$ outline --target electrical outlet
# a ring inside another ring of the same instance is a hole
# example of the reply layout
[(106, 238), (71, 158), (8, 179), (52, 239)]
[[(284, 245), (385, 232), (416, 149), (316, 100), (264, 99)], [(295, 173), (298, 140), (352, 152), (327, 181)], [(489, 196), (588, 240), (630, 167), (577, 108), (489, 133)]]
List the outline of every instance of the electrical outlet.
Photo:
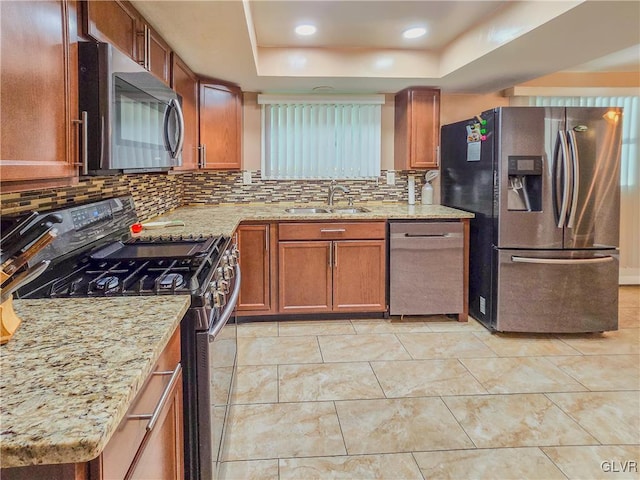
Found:
[(393, 171), (387, 171), (387, 178), (386, 176), (387, 181), (387, 185), (395, 185), (395, 172)]
[(243, 184), (252, 184), (251, 171), (247, 170), (248, 171), (243, 171), (242, 174)]

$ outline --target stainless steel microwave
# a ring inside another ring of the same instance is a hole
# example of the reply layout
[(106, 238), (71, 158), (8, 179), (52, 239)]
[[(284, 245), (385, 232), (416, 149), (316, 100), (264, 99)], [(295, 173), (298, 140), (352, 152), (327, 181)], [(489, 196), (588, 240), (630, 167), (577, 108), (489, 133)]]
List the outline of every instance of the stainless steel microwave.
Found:
[(124, 173), (165, 171), (182, 163), (182, 147), (184, 139), (184, 123), (179, 96), (170, 88), (126, 55), (108, 43), (79, 42), (79, 107), (83, 125), (82, 149), (83, 174), (98, 175)]

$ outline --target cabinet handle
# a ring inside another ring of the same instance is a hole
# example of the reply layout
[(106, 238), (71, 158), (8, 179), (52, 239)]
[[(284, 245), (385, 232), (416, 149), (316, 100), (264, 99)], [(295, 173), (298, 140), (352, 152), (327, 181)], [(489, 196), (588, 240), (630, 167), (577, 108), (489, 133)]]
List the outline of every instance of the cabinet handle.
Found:
[(173, 371), (164, 371), (154, 372), (153, 375), (167, 375), (171, 374), (171, 378), (168, 384), (164, 390), (155, 408), (151, 414), (137, 414), (128, 416), (128, 419), (139, 420), (149, 419), (149, 421), (146, 427), (146, 431), (151, 431), (155, 426), (163, 409), (169, 399), (170, 393), (174, 386), (177, 382), (181, 371), (181, 365), (179, 362)]
[(270, 235), (270, 226), (268, 225), (266, 226), (265, 239), (265, 251), (267, 252), (269, 251)]
[(333, 257), (334, 259), (334, 267), (338, 268), (338, 256), (337, 243), (333, 243), (334, 253)]
[(200, 148), (201, 148), (201, 157), (202, 163), (201, 168), (206, 168), (207, 161), (206, 150), (206, 144), (202, 144)]
[(329, 253), (329, 257), (328, 264), (329, 268), (331, 268), (333, 263), (333, 251), (332, 246), (330, 243), (328, 246)]
[(88, 175), (88, 120), (88, 111), (81, 111), (81, 119), (79, 120), (74, 119), (73, 122), (75, 124), (80, 128), (81, 128), (82, 134), (81, 140), (82, 158), (81, 162), (75, 164), (82, 166), (82, 175)]
[(143, 56), (141, 60), (138, 60), (138, 63), (146, 69), (150, 71), (150, 30), (148, 26), (144, 24), (142, 32), (138, 32), (138, 35), (143, 37), (143, 53), (142, 51)]
[(342, 228), (337, 228), (339, 229), (321, 229), (320, 232), (323, 233), (341, 233), (346, 232), (346, 229)]

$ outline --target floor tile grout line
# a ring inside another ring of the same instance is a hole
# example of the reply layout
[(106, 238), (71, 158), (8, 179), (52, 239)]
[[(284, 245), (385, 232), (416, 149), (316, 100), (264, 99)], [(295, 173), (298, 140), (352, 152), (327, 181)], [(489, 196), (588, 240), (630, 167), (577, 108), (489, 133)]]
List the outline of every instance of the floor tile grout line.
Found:
[(342, 426), (337, 408), (337, 404), (335, 400), (331, 403), (333, 403), (335, 413), (338, 424), (343, 442), (345, 454), (347, 456), (351, 456), (347, 447), (346, 440)]
[[(571, 413), (566, 411), (552, 399), (549, 395), (561, 393), (559, 392), (554, 392), (552, 393), (544, 393), (543, 395), (557, 408), (566, 416), (572, 421), (583, 431), (595, 440), (599, 444), (597, 445), (602, 445), (602, 443), (596, 435), (592, 433), (578, 421), (578, 419), (574, 417)], [(590, 392), (574, 392), (577, 393), (592, 393)]]
[(369, 365), (369, 367), (373, 373), (373, 374), (376, 379), (384, 397), (384, 398), (388, 399), (389, 398), (379, 378), (375, 371), (375, 369), (372, 364), (372, 361), (367, 362)]
[[(462, 366), (462, 368), (470, 374), (472, 378), (474, 378), (479, 385), (484, 389), (486, 394), (491, 394), (487, 388), (469, 369), (464, 363), (461, 358), (456, 358), (457, 362)], [(484, 357), (487, 358), (492, 358), (490, 357)], [(469, 359), (472, 360), (474, 359)]]
[(570, 478), (561, 467), (561, 465), (558, 465), (543, 449), (543, 447), (539, 446), (538, 445), (538, 450), (540, 450), (542, 454), (546, 456), (559, 471), (568, 479)]
[(453, 418), (475, 448), (476, 449), (479, 447), (461, 423), (457, 416), (454, 413), (446, 402), (442, 395), (438, 397), (440, 400), (445, 406)]
[(425, 476), (421, 469), (418, 461), (416, 457), (415, 456), (416, 451), (413, 451), (412, 450), (411, 455), (414, 461), (423, 480), (428, 480)]

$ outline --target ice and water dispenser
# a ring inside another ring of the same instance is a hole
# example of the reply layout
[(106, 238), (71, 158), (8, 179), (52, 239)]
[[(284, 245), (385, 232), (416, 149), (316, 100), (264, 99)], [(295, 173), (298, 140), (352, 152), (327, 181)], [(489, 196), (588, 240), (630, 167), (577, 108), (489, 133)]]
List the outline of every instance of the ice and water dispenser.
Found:
[(521, 211), (542, 211), (542, 181), (543, 165), (542, 156), (508, 156), (508, 187), (507, 206), (508, 210)]

